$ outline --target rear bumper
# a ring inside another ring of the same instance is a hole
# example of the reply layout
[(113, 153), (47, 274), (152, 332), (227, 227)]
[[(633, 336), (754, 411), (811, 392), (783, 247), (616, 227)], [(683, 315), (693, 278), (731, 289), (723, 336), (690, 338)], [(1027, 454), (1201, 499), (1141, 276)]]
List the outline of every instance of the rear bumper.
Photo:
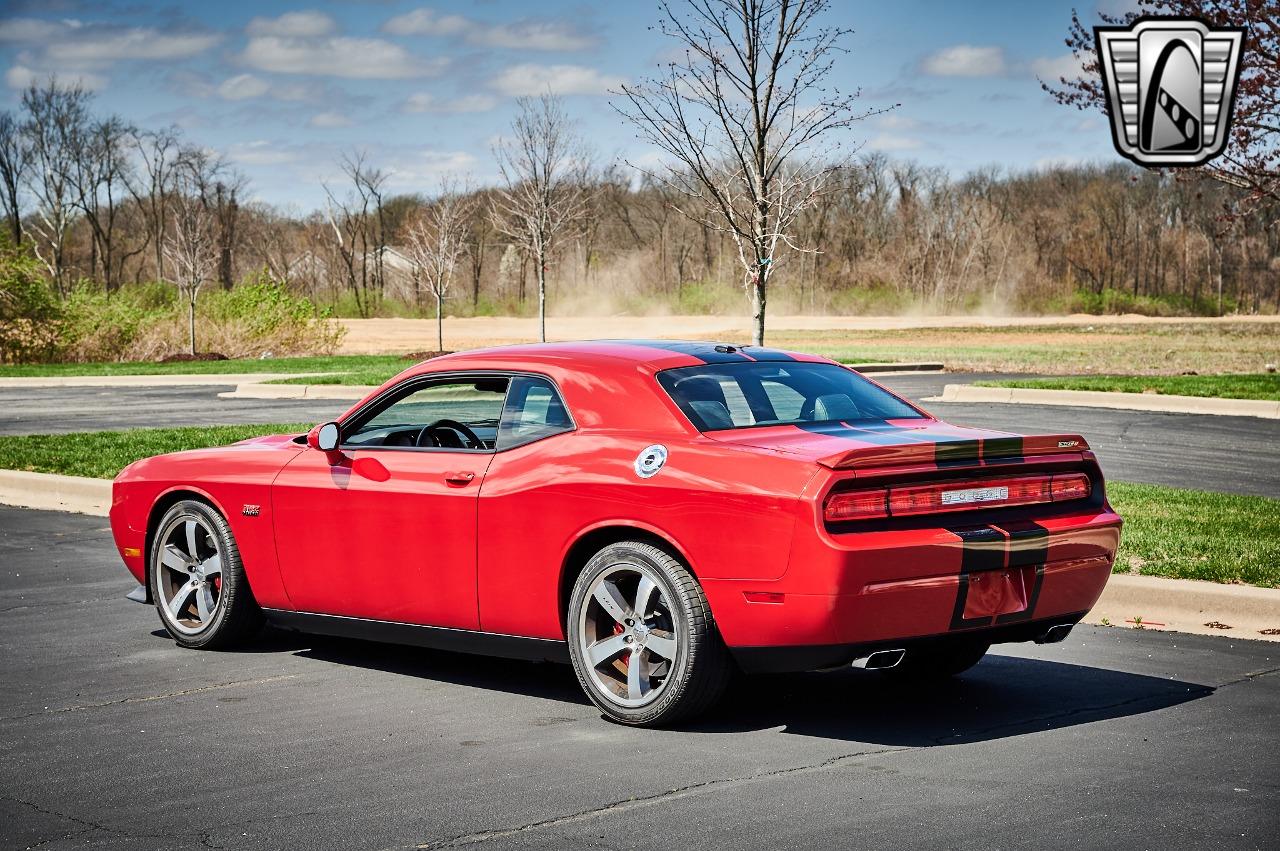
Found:
[(736, 656), (789, 656), (769, 652), (793, 647), (796, 661), (775, 670), (796, 670), (840, 664), (868, 648), (903, 647), (905, 641), (993, 635), (992, 641), (1032, 640), (1049, 625), (1077, 621), (1096, 603), (1110, 575), (1122, 522), (1106, 505), (1086, 506), (1049, 517), (1010, 512), (990, 517), (990, 522), (943, 528), (923, 525), (875, 529), (854, 534), (797, 536), (787, 573), (775, 582), (706, 579), (702, 582), (722, 637)]
[(1052, 627), (1073, 626), (1082, 619), (1086, 612), (1076, 612), (1065, 615), (970, 631), (961, 636), (952, 633), (880, 642), (830, 645), (811, 645), (783, 647), (746, 647), (730, 648), (732, 655), (742, 670), (748, 673), (776, 673), (805, 671), (849, 666), (854, 660), (882, 650), (901, 649), (908, 654), (940, 644), (954, 642), (958, 639), (992, 644), (1035, 641), (1042, 640)]

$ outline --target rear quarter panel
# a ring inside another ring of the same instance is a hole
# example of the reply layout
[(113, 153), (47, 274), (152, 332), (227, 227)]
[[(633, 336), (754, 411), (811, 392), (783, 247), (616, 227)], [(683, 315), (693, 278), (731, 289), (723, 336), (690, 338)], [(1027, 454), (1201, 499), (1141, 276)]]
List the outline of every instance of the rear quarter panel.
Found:
[[(676, 548), (703, 582), (718, 577), (776, 579), (786, 573), (793, 529), (808, 509), (798, 498), (818, 468), (768, 450), (728, 447), (702, 437), (655, 437), (653, 433), (596, 430), (568, 433), (497, 454), (482, 485), (478, 519), (478, 585), (481, 627), (486, 631), (563, 639), (559, 594), (561, 572), (572, 545), (584, 535), (605, 527), (631, 527), (660, 536)], [(652, 478), (642, 479), (633, 468), (640, 451), (656, 442), (666, 446), (670, 455), (663, 469)]]

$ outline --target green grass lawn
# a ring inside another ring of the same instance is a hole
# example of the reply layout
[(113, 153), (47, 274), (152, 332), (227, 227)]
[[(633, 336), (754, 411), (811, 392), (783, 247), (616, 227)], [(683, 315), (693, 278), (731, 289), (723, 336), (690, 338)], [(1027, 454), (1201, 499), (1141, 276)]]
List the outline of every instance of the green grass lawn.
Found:
[(1126, 519), (1115, 572), (1226, 582), (1239, 582), (1267, 587), (1280, 587), (1280, 499), (1217, 493), (1144, 484), (1108, 482), (1108, 494), (1116, 510)]
[(327, 356), (180, 362), (171, 363), (139, 362), (72, 363), (0, 365), (0, 378), (29, 376), (36, 377), (123, 375), (273, 373), (376, 371), (389, 377), (413, 364), (394, 355), (336, 355)]
[(1280, 374), (1257, 373), (1253, 374), (1142, 376), (1110, 375), (989, 381), (974, 382), (979, 386), (1140, 393), (1280, 401)]
[[(1126, 522), (1115, 571), (1280, 588), (1280, 499), (1224, 494), (1124, 482), (1109, 482), (1108, 495)], [(310, 422), (150, 429), (124, 431), (0, 437), (0, 468), (110, 479), (133, 460), (157, 454), (224, 444), (266, 434), (301, 433), (310, 428)]]
[(0, 436), (0, 468), (109, 479), (130, 463), (141, 458), (178, 451), (228, 444), (249, 438), (270, 434), (301, 433), (309, 430), (315, 423), (279, 423), (243, 425), (160, 428), (42, 435)]

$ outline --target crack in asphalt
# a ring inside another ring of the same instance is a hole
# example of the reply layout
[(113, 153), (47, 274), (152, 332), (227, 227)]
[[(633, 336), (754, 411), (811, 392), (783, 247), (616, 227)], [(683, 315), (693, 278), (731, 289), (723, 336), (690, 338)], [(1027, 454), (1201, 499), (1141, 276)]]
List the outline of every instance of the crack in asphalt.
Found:
[(550, 818), (515, 827), (489, 830), (459, 835), (438, 841), (419, 844), (413, 847), (417, 849), (435, 849), (467, 846), (510, 837), (537, 830), (590, 820), (601, 815), (632, 810), (731, 786), (799, 774), (822, 771), (858, 758), (911, 751), (917, 748), (902, 747), (861, 751), (834, 756), (816, 763), (756, 773), (744, 776), (703, 781), (663, 792), (624, 799), (586, 810)]
[(141, 703), (203, 693), (232, 687), (257, 685), (298, 678), (299, 674), (290, 674), (247, 680), (235, 681), (199, 687), (156, 695), (137, 696), (96, 703), (81, 704), (53, 709), (46, 709), (13, 716), (0, 717), (0, 722), (23, 720), (28, 718), (102, 708), (126, 704)]
[[(0, 800), (8, 800), (37, 812), (81, 826), (83, 830), (70, 830), (58, 836), (49, 837), (27, 847), (28, 851), (59, 841), (89, 834), (98, 831), (133, 839), (185, 839), (185, 834), (158, 832), (137, 832), (112, 826), (99, 822), (78, 818), (67, 813), (46, 808), (34, 803), (8, 795), (0, 796)], [(223, 847), (212, 844), (211, 831), (193, 829), (192, 834), (197, 837), (202, 846), (216, 849)]]
[(85, 829), (68, 831), (60, 836), (43, 839), (34, 845), (28, 846), (28, 848), (37, 848), (48, 843), (91, 832), (97, 830), (112, 833), (122, 833), (121, 831), (98, 822), (89, 821), (58, 811), (49, 809), (28, 801), (8, 795), (2, 795), (0, 800), (6, 800), (28, 808), (36, 812), (76, 824)]
[[(590, 809), (553, 817), (510, 828), (500, 828), (463, 834), (414, 846), (425, 851), (474, 845), (536, 831), (590, 820), (603, 815), (644, 807), (745, 783), (825, 770), (857, 758), (915, 751), (917, 746), (860, 751), (831, 757), (817, 763), (736, 777), (705, 781), (650, 795), (627, 798)], [(932, 740), (935, 745), (943, 745), (1009, 728), (1024, 727), (1075, 716), (1107, 711), (1141, 703), (1162, 700), (1164, 696), (1146, 695), (1112, 703), (1092, 705), (1004, 724), (996, 725), (956, 736), (940, 736)], [(1197, 686), (1207, 696), (1219, 689), (1248, 682), (1280, 672), (1279, 666), (1246, 673), (1216, 686)]]

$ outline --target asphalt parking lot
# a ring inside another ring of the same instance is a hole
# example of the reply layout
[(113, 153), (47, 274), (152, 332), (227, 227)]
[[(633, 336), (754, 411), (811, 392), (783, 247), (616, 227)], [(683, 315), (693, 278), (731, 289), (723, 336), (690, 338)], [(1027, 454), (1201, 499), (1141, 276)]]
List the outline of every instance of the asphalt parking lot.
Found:
[(117, 560), (104, 519), (0, 507), (0, 846), (54, 848), (806, 848), (810, 847), (1255, 849), (1280, 847), (1280, 761), (1276, 757), (1280, 670), (1275, 644), (1103, 628), (1080, 628), (1060, 646), (1005, 646), (959, 680), (928, 691), (894, 690), (872, 672), (848, 672), (744, 680), (717, 715), (678, 731), (631, 730), (609, 724), (584, 700), (569, 669), (271, 632), (243, 653), (181, 651), (161, 632), (154, 610), (122, 599), (132, 583)]
[[(1066, 432), (1083, 434), (1100, 456), (1104, 472), (1113, 479), (1270, 496), (1280, 493), (1280, 420), (1102, 409), (998, 404), (923, 403), (930, 411), (955, 423), (1023, 432)], [(184, 425), (285, 422), (321, 422), (337, 416), (351, 404), (340, 400), (271, 400), (219, 399), (216, 394), (231, 387), (192, 386), (188, 387), (84, 387), (0, 389), (0, 435)], [(940, 394), (945, 383), (993, 377), (971, 374), (881, 376), (882, 383), (914, 400)]]

